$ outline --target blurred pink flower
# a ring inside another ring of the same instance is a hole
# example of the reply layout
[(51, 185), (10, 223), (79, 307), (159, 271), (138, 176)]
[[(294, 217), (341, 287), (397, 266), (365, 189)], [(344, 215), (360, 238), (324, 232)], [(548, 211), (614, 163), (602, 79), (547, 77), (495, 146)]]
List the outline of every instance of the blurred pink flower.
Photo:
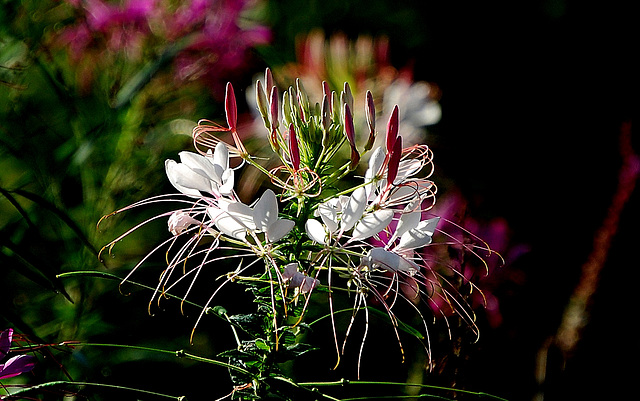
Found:
[[(16, 355), (0, 365), (0, 380), (20, 375), (22, 373), (32, 370), (37, 359), (33, 356), (29, 355)], [(10, 328), (0, 332), (0, 360), (4, 358), (9, 352), (13, 334), (13, 329)]]
[[(94, 69), (96, 65), (109, 65), (112, 55), (123, 55), (128, 61), (140, 61), (146, 53), (159, 54), (171, 45), (186, 39), (185, 47), (179, 50), (174, 60), (175, 78), (182, 82), (197, 80), (203, 82), (215, 92), (219, 92), (230, 76), (238, 72), (248, 61), (248, 49), (254, 46), (268, 43), (271, 38), (270, 30), (243, 17), (246, 11), (255, 5), (256, 1), (246, 0), (187, 0), (176, 6), (167, 0), (127, 0), (123, 2), (110, 2), (102, 0), (66, 0), (76, 11), (76, 23), (63, 29), (54, 40), (57, 46), (66, 48), (72, 61), (82, 67), (89, 65)], [(81, 72), (85, 74), (94, 75), (88, 67)]]
[[(529, 251), (529, 245), (513, 242), (511, 230), (505, 218), (497, 217), (487, 221), (481, 221), (468, 214), (467, 207), (467, 201), (458, 191), (452, 190), (441, 197), (430, 212), (441, 217), (443, 231), (453, 240), (449, 249), (438, 249), (444, 254), (435, 256), (443, 258), (449, 257), (452, 263), (458, 264), (457, 269), (467, 281), (477, 277), (478, 286), (482, 292), (477, 291), (471, 294), (471, 302), (474, 306), (483, 305), (489, 324), (494, 327), (500, 326), (502, 319), (498, 299), (495, 293), (500, 284), (513, 278), (510, 271), (507, 267), (518, 258)], [(463, 244), (469, 241), (478, 241), (479, 239), (487, 245), (487, 249), (491, 249), (493, 253), (482, 259), (483, 264), (473, 263), (479, 258), (466, 258), (461, 253), (458, 259), (449, 255), (455, 255), (456, 244)], [(428, 251), (434, 251), (433, 247)]]

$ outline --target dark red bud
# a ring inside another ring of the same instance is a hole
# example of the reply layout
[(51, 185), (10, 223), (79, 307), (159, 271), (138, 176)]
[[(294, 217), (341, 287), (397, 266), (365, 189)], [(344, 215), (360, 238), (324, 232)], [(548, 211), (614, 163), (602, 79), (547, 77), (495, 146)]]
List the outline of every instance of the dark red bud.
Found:
[(391, 152), (396, 141), (398, 134), (398, 127), (399, 123), (398, 112), (398, 106), (396, 105), (393, 110), (387, 125), (386, 140), (386, 148), (387, 154)]
[(387, 179), (387, 184), (388, 186), (392, 185), (397, 175), (400, 159), (402, 152), (402, 137), (398, 136), (393, 146), (389, 161)]
[(236, 131), (237, 125), (237, 107), (236, 100), (233, 88), (230, 82), (226, 85), (225, 105), (226, 117), (229, 128), (233, 131)]
[(290, 158), (294, 168), (297, 172), (300, 168), (300, 157), (298, 143), (295, 130), (293, 124), (290, 124), (289, 131), (289, 148)]

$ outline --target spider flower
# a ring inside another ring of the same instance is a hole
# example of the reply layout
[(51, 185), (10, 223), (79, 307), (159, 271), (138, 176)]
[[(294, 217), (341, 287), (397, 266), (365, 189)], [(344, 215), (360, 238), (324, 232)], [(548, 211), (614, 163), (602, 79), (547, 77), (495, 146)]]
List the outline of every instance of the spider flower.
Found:
[(170, 159), (166, 160), (165, 167), (167, 176), (172, 185), (179, 191), (185, 195), (200, 196), (203, 192), (212, 194), (217, 197), (225, 195), (230, 195), (233, 189), (234, 178), (234, 174), (233, 170), (229, 168), (229, 157), (227, 148), (224, 144), (220, 143), (216, 146), (214, 153), (208, 152), (207, 156), (191, 152), (179, 152), (181, 163)]
[[(356, 121), (352, 113), (355, 100), (349, 84), (345, 83), (338, 94), (326, 81), (317, 86), (323, 91), (321, 99), (310, 98), (300, 80), (280, 93), (268, 68), (263, 79), (256, 84), (257, 110), (264, 121), (265, 133), (278, 166), (263, 165), (264, 159), (249, 154), (240, 140), (236, 101), (231, 85), (227, 85), (225, 108), (228, 128), (202, 123), (193, 130), (194, 144), (200, 153), (180, 152), (180, 162), (168, 160), (165, 165), (168, 179), (180, 193), (140, 202), (120, 211), (146, 204), (169, 201), (180, 202), (183, 207), (161, 214), (156, 218), (166, 218), (171, 236), (150, 253), (167, 247), (167, 267), (161, 274), (156, 295), (172, 290), (182, 281), (191, 280), (185, 299), (203, 269), (220, 269), (223, 261), (239, 260), (237, 269), (219, 273), (225, 280), (214, 289), (198, 320), (204, 317), (209, 304), (223, 286), (238, 281), (259, 282), (270, 296), (271, 314), (274, 342), (279, 342), (279, 313), (288, 314), (288, 306), (302, 295), (306, 298), (303, 309), (294, 309), (300, 322), (317, 289), (322, 288), (332, 310), (338, 287), (353, 295), (353, 312), (340, 349), (334, 314), (330, 313), (338, 359), (344, 350), (357, 314), (363, 310), (368, 322), (369, 306), (381, 307), (387, 314), (403, 355), (399, 320), (396, 315), (397, 304), (405, 304), (416, 313), (423, 326), (419, 331), (430, 356), (431, 350), (426, 313), (446, 318), (454, 311), (476, 334), (475, 317), (461, 286), (478, 289), (455, 263), (439, 253), (425, 252), (428, 248), (453, 246), (483, 260), (484, 252), (492, 253), (483, 241), (468, 242), (465, 238), (447, 234), (440, 226), (441, 218), (432, 213), (437, 187), (430, 179), (433, 172), (433, 154), (426, 144), (404, 146), (399, 107), (394, 107), (388, 121), (383, 144), (374, 147), (371, 139), (361, 146), (356, 139)], [(264, 176), (266, 180), (238, 180), (245, 184), (268, 181), (273, 188), (253, 188), (255, 202), (244, 203), (236, 193), (234, 174), (240, 168)], [(370, 137), (376, 137), (375, 108), (371, 92), (366, 92), (364, 105)], [(243, 162), (234, 168), (229, 165), (230, 156), (240, 156)], [(233, 146), (221, 137), (231, 133)], [(109, 244), (114, 245), (141, 223)], [(367, 333), (366, 329), (359, 348), (362, 353)], [(148, 256), (140, 261), (129, 275), (146, 260)], [(371, 152), (367, 160), (361, 156)], [(188, 261), (195, 265), (186, 269)]]

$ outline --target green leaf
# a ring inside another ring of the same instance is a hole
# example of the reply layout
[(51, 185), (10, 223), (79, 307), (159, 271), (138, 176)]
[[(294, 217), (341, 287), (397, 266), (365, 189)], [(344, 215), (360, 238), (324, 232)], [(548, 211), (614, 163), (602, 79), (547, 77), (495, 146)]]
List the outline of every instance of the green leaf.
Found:
[(30, 200), (55, 214), (58, 217), (72, 230), (85, 247), (89, 249), (94, 255), (98, 256), (98, 251), (91, 243), (88, 238), (80, 228), (69, 216), (47, 200), (39, 195), (21, 189), (17, 189), (10, 192)]
[[(409, 325), (403, 322), (396, 317), (397, 327), (401, 330), (407, 333), (412, 335), (421, 340), (425, 340), (425, 336), (420, 331)], [(391, 325), (391, 320), (387, 314), (375, 308), (371, 307), (367, 307), (369, 311), (373, 314), (385, 320)]]
[(18, 212), (21, 216), (22, 215), (25, 220), (30, 227), (35, 227), (35, 224), (32, 222), (27, 213), (22, 207), (13, 195), (8, 191), (0, 187), (0, 194), (2, 194), (14, 207)]
[(297, 343), (289, 347), (288, 345), (286, 348), (286, 354), (292, 355), (293, 359), (307, 353), (308, 352), (318, 350), (319, 348), (312, 347), (311, 345), (303, 343)]
[(62, 283), (56, 275), (49, 275), (44, 272), (53, 270), (51, 268), (43, 267), (38, 267), (33, 264), (25, 257), (18, 252), (17, 247), (8, 240), (4, 240), (0, 245), (0, 260), (3, 266), (8, 266), (35, 283), (62, 295), (73, 304), (73, 301), (70, 296), (66, 291)]
[(262, 335), (264, 331), (264, 315), (257, 313), (252, 313), (250, 314), (240, 314), (229, 316), (229, 320), (235, 325), (253, 337), (258, 337)]
[(261, 350), (269, 351), (270, 350), (270, 346), (262, 339), (256, 339), (255, 342), (256, 347)]

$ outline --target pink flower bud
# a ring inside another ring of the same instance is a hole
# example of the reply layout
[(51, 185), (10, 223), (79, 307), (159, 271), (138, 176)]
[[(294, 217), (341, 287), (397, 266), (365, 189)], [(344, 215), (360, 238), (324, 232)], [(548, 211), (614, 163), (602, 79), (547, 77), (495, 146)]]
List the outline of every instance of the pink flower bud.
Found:
[(355, 130), (354, 126), (353, 117), (351, 113), (349, 105), (346, 102), (343, 107), (344, 109), (344, 127), (347, 138), (351, 147), (351, 159), (350, 168), (352, 171), (356, 167), (359, 162), (360, 158), (359, 154), (356, 148), (355, 139)]
[(329, 89), (329, 84), (325, 81), (323, 81), (322, 84), (323, 92), (323, 96), (327, 96), (327, 97), (331, 95), (330, 88)]
[(228, 125), (231, 131), (236, 131), (237, 125), (237, 107), (236, 100), (233, 88), (230, 82), (226, 85), (225, 105), (226, 117)]
[(278, 93), (277, 87), (273, 86), (271, 89), (270, 98), (270, 117), (271, 125), (273, 132), (279, 126), (278, 109), (279, 104)]
[(344, 88), (343, 92), (344, 96), (344, 101), (348, 104), (350, 108), (353, 108), (354, 102), (354, 100), (352, 92), (348, 83), (349, 82), (344, 82)]
[(352, 147), (355, 147), (355, 129), (352, 114), (348, 105), (349, 104), (344, 104), (344, 127), (345, 133), (349, 142)]
[(393, 185), (393, 183), (397, 175), (399, 166), (400, 159), (402, 152), (402, 137), (398, 136), (393, 146), (393, 149), (390, 155), (389, 160), (387, 179), (387, 186)]
[(398, 106), (396, 105), (393, 110), (387, 125), (386, 140), (386, 149), (388, 155), (392, 151), (398, 135), (398, 127), (399, 123), (398, 112)]
[(370, 91), (367, 91), (366, 98), (365, 113), (369, 130), (369, 137), (364, 149), (367, 151), (371, 149), (375, 141), (375, 118), (376, 120), (375, 111), (375, 106), (372, 94)]
[(271, 128), (270, 141), (272, 146), (276, 151), (279, 149), (279, 145), (277, 135), (277, 128), (279, 127), (278, 100), (278, 91), (276, 86), (271, 87), (270, 102), (270, 114)]
[(321, 120), (323, 129), (326, 131), (329, 129), (331, 122), (331, 115), (329, 99), (327, 94), (325, 94), (324, 96), (323, 94), (323, 99), (321, 109)]
[(274, 85), (273, 76), (271, 70), (267, 67), (265, 70), (265, 86), (267, 93), (271, 91), (272, 87), (274, 87)]
[(295, 170), (298, 171), (300, 168), (300, 157), (298, 143), (295, 131), (293, 124), (290, 124), (289, 131), (289, 150), (291, 161)]

